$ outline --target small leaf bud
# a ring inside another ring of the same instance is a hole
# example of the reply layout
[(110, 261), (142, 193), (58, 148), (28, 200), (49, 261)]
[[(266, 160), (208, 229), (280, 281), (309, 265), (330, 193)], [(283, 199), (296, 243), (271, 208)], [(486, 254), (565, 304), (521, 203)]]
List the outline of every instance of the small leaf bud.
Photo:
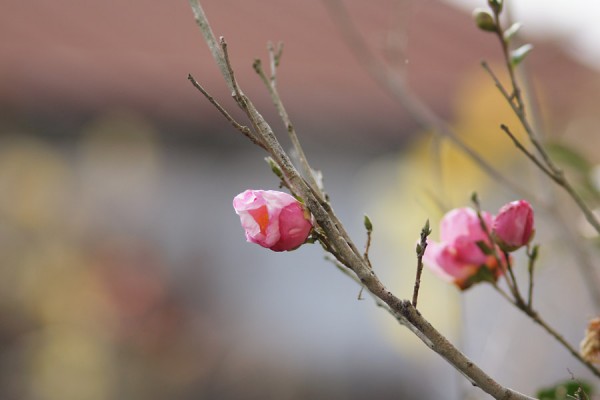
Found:
[(508, 43), (518, 32), (522, 26), (522, 24), (518, 22), (513, 23), (508, 29), (505, 30), (503, 35), (504, 41)]
[(269, 165), (272, 171), (275, 175), (281, 179), (283, 178), (283, 174), (281, 170), (274, 160), (270, 157), (265, 157), (265, 160)]
[(370, 219), (366, 214), (364, 217), (364, 225), (367, 232), (371, 232), (373, 231), (373, 227), (372, 223)]
[(478, 8), (473, 11), (473, 17), (478, 28), (484, 31), (495, 32), (497, 29), (494, 19), (491, 14), (485, 10)]
[(499, 15), (502, 11), (503, 7), (503, 1), (501, 0), (488, 0), (488, 4), (490, 8), (494, 11), (494, 13)]
[(521, 63), (528, 54), (533, 50), (533, 46), (530, 44), (526, 44), (516, 49), (511, 52), (511, 63), (514, 67)]

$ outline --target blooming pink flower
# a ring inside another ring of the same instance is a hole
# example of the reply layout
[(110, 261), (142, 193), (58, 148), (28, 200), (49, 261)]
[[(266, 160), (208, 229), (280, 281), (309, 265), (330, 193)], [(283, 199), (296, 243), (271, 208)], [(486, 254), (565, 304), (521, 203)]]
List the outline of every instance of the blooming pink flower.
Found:
[(534, 219), (533, 210), (530, 204), (524, 200), (519, 200), (508, 203), (501, 208), (495, 218), (492, 230), (492, 234), (496, 242), (504, 251), (511, 252), (529, 243), (533, 236), (534, 232)]
[(310, 216), (301, 203), (287, 193), (277, 191), (247, 190), (234, 197), (233, 204), (235, 211), (240, 217), (242, 226), (245, 230), (247, 241), (258, 244), (274, 251), (287, 251), (295, 249), (305, 242), (312, 228)]
[[(462, 290), (481, 280), (490, 278), (495, 279), (503, 273), (503, 268), (498, 268), (495, 257), (485, 254), (477, 244), (477, 242), (484, 242), (488, 247), (492, 247), (489, 239), (482, 227), (476, 211), (470, 208), (460, 208), (449, 211), (443, 218), (440, 225), (440, 243), (429, 241), (424, 256), (424, 261), (432, 271), (443, 279), (454, 283)], [(488, 228), (492, 226), (493, 216), (486, 212), (482, 212), (482, 218)], [(486, 268), (489, 274), (479, 275), (483, 268)]]

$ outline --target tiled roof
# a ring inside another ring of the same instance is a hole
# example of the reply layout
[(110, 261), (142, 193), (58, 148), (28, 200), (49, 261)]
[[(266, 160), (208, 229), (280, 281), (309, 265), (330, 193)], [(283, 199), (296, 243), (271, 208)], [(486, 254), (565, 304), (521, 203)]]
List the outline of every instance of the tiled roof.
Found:
[[(219, 117), (185, 79), (190, 71), (215, 95), (230, 105), (228, 94), (196, 26), (186, 1), (138, 0), (69, 1), (63, 0), (27, 2), (9, 0), (4, 2), (0, 24), (0, 105), (17, 113), (74, 115), (91, 113), (110, 108), (131, 108), (162, 120), (182, 121), (197, 124), (203, 119)], [(411, 126), (411, 120), (398, 105), (370, 80), (346, 47), (321, 0), (211, 0), (203, 4), (216, 33), (227, 38), (239, 80), (247, 93), (265, 107), (272, 110), (266, 92), (250, 67), (254, 57), (266, 57), (265, 42), (283, 40), (285, 47), (279, 86), (290, 113), (297, 120), (308, 120), (328, 131), (342, 131), (358, 125), (381, 127), (382, 132), (398, 126)], [(469, 16), (443, 3), (431, 0), (399, 2), (388, 0), (349, 3), (349, 9), (370, 44), (376, 49), (383, 49), (391, 31), (397, 23), (404, 24), (399, 43), (409, 37), (402, 55), (412, 87), (440, 113), (449, 117), (452, 95), (465, 73), (477, 69), (481, 58), (497, 58), (498, 48), (491, 35), (477, 31)], [(562, 102), (578, 80), (586, 79), (591, 73), (571, 61), (555, 48), (541, 46), (530, 60), (537, 76), (564, 95), (555, 101)]]

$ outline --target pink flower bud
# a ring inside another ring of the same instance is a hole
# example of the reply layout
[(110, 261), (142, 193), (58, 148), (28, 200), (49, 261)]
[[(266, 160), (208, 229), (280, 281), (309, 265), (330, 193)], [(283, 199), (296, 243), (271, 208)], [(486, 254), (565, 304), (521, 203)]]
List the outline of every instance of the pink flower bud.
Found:
[[(470, 208), (458, 208), (450, 211), (443, 217), (440, 226), (440, 243), (429, 241), (424, 256), (424, 260), (427, 265), (435, 274), (448, 281), (453, 283), (463, 290), (469, 287), (474, 283), (487, 279), (495, 279), (503, 273), (504, 268), (499, 268), (493, 255), (485, 254), (477, 243), (482, 241), (487, 247), (492, 248), (490, 241), (482, 227), (476, 211)], [(482, 218), (489, 229), (493, 222), (493, 218), (489, 213), (483, 212)]]
[(529, 243), (533, 236), (534, 232), (534, 219), (533, 210), (530, 204), (524, 200), (519, 200), (505, 204), (499, 211), (494, 221), (492, 232), (495, 241), (504, 251), (511, 252)]
[(242, 226), (245, 231), (247, 241), (258, 244), (274, 251), (287, 251), (295, 249), (305, 242), (312, 228), (310, 216), (301, 203), (287, 193), (277, 191), (247, 190), (233, 198), (233, 206), (235, 211), (240, 217)]

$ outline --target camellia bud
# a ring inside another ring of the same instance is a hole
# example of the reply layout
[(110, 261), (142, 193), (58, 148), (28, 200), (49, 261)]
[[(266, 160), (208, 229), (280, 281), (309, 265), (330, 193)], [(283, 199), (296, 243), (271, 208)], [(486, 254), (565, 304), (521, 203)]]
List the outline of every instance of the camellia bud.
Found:
[(501, 249), (508, 252), (514, 251), (530, 242), (534, 234), (534, 216), (532, 207), (526, 200), (519, 200), (508, 203), (501, 208), (494, 220), (492, 231), (492, 236)]
[(494, 19), (490, 13), (482, 9), (478, 8), (473, 11), (473, 17), (477, 26), (482, 30), (490, 32), (495, 32), (497, 29)]
[(286, 193), (277, 191), (247, 190), (233, 198), (233, 206), (235, 211), (240, 217), (242, 226), (245, 231), (247, 241), (275, 251), (287, 251), (295, 249), (305, 242), (312, 228), (309, 214), (301, 203), (292, 196)]

